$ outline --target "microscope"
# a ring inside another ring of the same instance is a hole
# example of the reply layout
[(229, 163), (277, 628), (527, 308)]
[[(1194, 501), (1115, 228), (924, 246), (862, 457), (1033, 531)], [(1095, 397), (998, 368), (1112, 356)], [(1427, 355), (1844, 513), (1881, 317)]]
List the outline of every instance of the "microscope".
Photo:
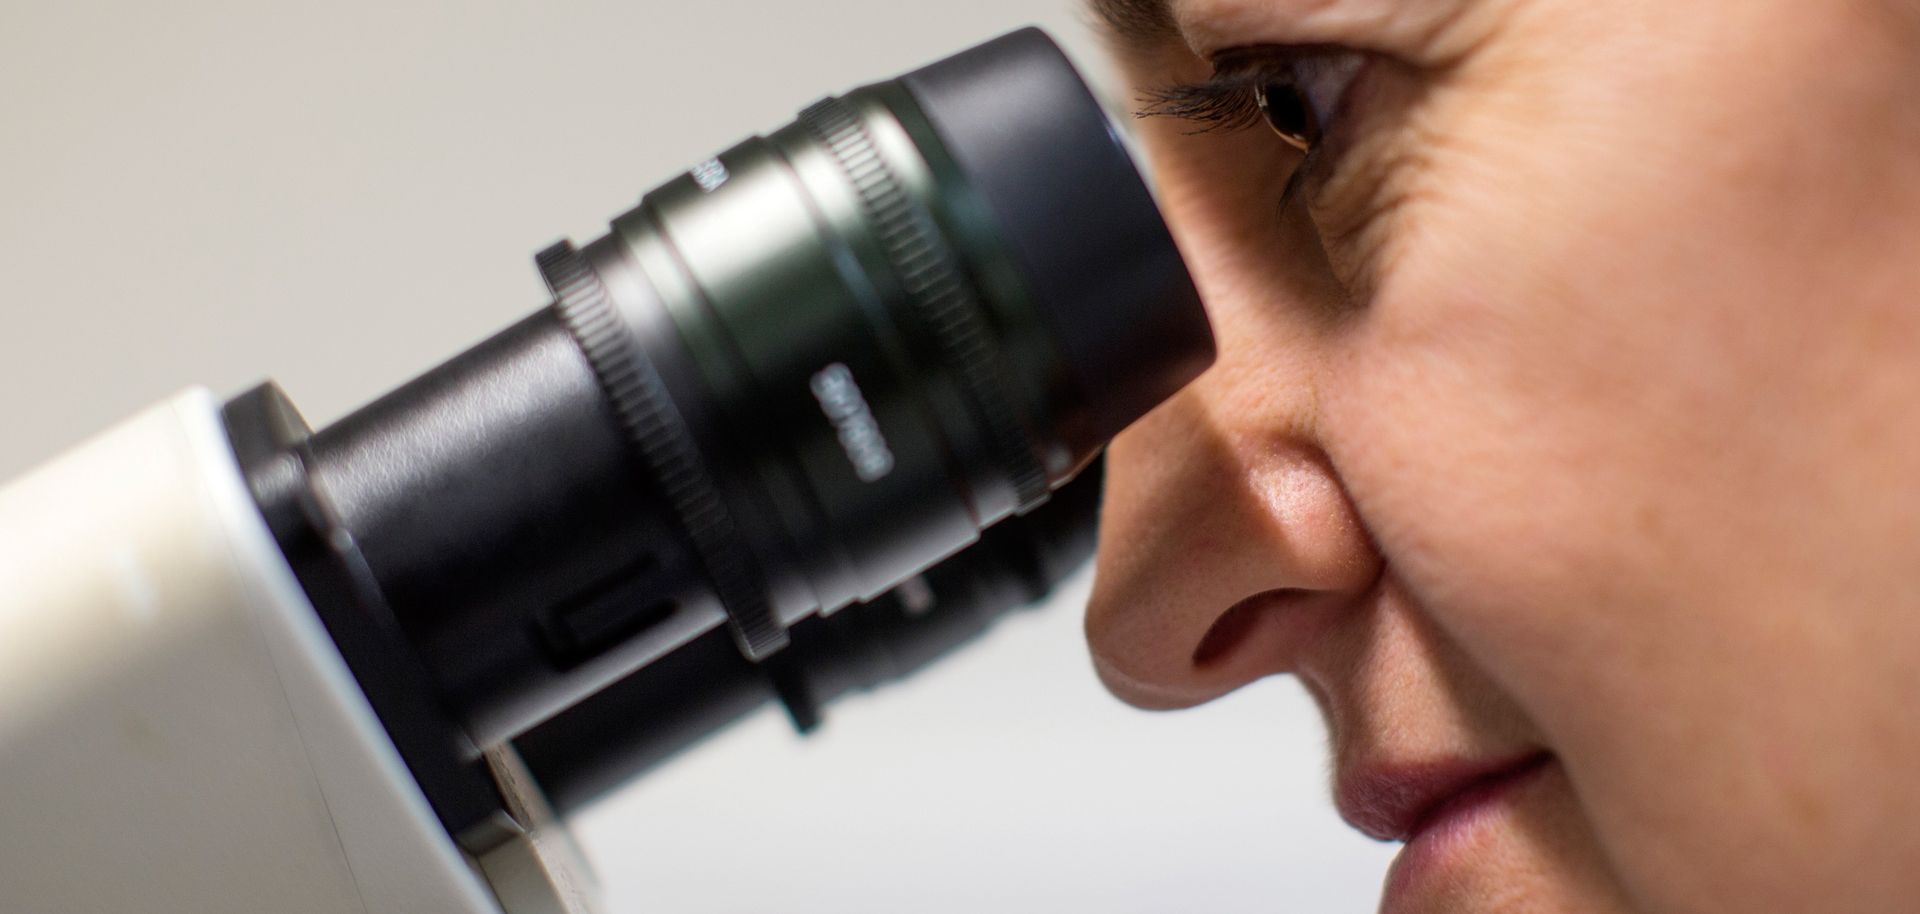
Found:
[(585, 247), (560, 241), (536, 257), (552, 303), (334, 424), (314, 431), (270, 382), (226, 401), (189, 389), (0, 489), (0, 880), (8, 912), (548, 914), (595, 911), (591, 879), (567, 838), (565, 815), (770, 700), (806, 732), (834, 698), (910, 674), (1046, 592), (1090, 555), (1103, 444), (1207, 367), (1214, 349), (1196, 292), (1148, 190), (1092, 94), (1046, 35), (1027, 28), (908, 74), (817, 102), (780, 130), (741, 143), (660, 186)]

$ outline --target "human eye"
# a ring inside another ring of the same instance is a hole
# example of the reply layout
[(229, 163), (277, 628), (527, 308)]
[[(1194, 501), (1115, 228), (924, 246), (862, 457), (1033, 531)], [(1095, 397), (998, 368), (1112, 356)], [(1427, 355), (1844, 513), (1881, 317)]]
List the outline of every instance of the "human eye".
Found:
[[(1236, 134), (1218, 143), (1196, 135), (1188, 142), (1174, 131), (1153, 131), (1155, 151), (1181, 175), (1182, 192), (1204, 194), (1216, 211), (1252, 214), (1251, 204), (1269, 204), (1278, 215), (1301, 203), (1341, 274), (1358, 289), (1368, 251), (1377, 248), (1404, 181), (1414, 168), (1406, 156), (1418, 134), (1411, 116), (1422, 85), (1418, 70), (1391, 54), (1336, 44), (1246, 44), (1199, 56), (1211, 73), (1196, 83), (1165, 84), (1145, 91), (1136, 116), (1187, 122), (1186, 134)], [(1282, 142), (1261, 142), (1264, 131), (1272, 131)]]
[(1257, 46), (1224, 49), (1211, 55), (1212, 76), (1200, 82), (1175, 84), (1147, 90), (1135, 117), (1170, 117), (1194, 122), (1193, 133), (1232, 132), (1264, 123), (1287, 144), (1307, 154), (1320, 146), (1343, 111), (1351, 88), (1368, 60), (1362, 52), (1335, 46)]

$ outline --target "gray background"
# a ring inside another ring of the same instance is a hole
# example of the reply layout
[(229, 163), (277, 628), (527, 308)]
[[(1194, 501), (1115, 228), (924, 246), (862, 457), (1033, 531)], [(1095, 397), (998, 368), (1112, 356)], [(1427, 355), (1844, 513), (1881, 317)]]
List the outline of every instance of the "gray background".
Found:
[[(750, 0), (692, 3), (34, 3), (0, 0), (0, 388), (6, 390), (0, 480), (189, 383), (230, 395), (272, 375), (316, 423), (322, 425), (544, 303), (529, 255), (563, 234), (588, 241), (645, 189), (746, 134), (773, 126), (819, 95), (911, 67), (1023, 23), (1047, 25), (1097, 78), (1106, 74), (1077, 9), (1064, 2), (911, 3), (843, 0), (821, 4)], [(1267, 682), (1200, 711), (1157, 718), (1117, 706), (1092, 681), (1077, 630), (1085, 577), (1049, 608), (1006, 623), (982, 646), (906, 686), (837, 707), (820, 739), (799, 742), (776, 713), (763, 714), (581, 817), (577, 829), (617, 912), (809, 911), (1370, 911), (1389, 850), (1348, 833), (1328, 808), (1320, 724), (1293, 683)]]

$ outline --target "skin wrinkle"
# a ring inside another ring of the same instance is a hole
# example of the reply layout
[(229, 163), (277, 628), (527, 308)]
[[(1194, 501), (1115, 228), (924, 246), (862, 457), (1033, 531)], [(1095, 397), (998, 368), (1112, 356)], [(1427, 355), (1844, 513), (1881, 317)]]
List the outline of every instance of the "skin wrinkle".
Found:
[[(1442, 61), (1415, 67), (1391, 56), (1375, 61), (1373, 83), (1361, 88), (1369, 94), (1367, 115), (1353, 127), (1361, 136), (1312, 196), (1315, 220), (1330, 250), (1338, 252), (1335, 266), (1356, 301), (1371, 302), (1383, 277), (1395, 274), (1401, 252), (1432, 214), (1445, 214), (1449, 208), (1447, 187), (1420, 178), (1487, 159), (1484, 150), (1502, 145), (1497, 135), (1503, 125), (1435, 130), (1457, 98), (1491, 91), (1460, 60), (1517, 27), (1487, 11), (1497, 5), (1484, 0), (1470, 7), (1481, 15), (1450, 18), (1453, 52)], [(1366, 121), (1393, 122), (1392, 131), (1366, 131)]]
[[(1115, 442), (1088, 635), (1097, 664), (1127, 673), (1117, 693), (1170, 706), (1207, 699), (1265, 675), (1298, 672), (1328, 720), (1330, 745), (1343, 764), (1368, 745), (1416, 761), (1449, 752), (1543, 745), (1555, 754), (1550, 776), (1408, 905), (1423, 911), (1901, 911), (1918, 893), (1920, 794), (1909, 777), (1920, 734), (1901, 697), (1920, 697), (1920, 501), (1910, 477), (1920, 458), (1920, 267), (1910, 255), (1920, 238), (1920, 116), (1909, 97), (1920, 52), (1911, 3), (1681, 0), (1432, 2), (1372, 0), (1196, 0), (1179, 5), (1185, 40), (1125, 55), (1137, 85), (1192, 78), (1195, 47), (1342, 40), (1403, 59), (1406, 100), (1363, 117), (1364, 147), (1305, 208), (1272, 213), (1291, 166), (1256, 134), (1187, 139), (1170, 125), (1140, 124), (1164, 186), (1163, 205), (1221, 338), (1217, 368)], [(1204, 670), (1193, 658), (1220, 618), (1252, 594), (1287, 592), (1258, 606), (1258, 624), (1234, 625)], [(1353, 581), (1354, 567), (1393, 569), (1381, 591)], [(1438, 10), (1448, 27), (1420, 32)]]

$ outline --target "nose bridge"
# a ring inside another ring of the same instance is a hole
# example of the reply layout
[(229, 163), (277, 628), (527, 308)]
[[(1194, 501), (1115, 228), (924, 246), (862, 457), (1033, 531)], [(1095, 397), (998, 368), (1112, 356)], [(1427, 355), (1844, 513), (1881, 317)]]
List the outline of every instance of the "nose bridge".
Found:
[(1180, 707), (1205, 701), (1266, 675), (1287, 672), (1315, 632), (1367, 592), (1379, 574), (1380, 560), (1316, 434), (1317, 354), (1300, 327), (1268, 326), (1259, 333), (1224, 333), (1220, 360), (1212, 371), (1116, 440), (1110, 451), (1108, 491), (1094, 595), (1087, 620), (1089, 640), (1100, 675), (1121, 698), (1146, 707)]

